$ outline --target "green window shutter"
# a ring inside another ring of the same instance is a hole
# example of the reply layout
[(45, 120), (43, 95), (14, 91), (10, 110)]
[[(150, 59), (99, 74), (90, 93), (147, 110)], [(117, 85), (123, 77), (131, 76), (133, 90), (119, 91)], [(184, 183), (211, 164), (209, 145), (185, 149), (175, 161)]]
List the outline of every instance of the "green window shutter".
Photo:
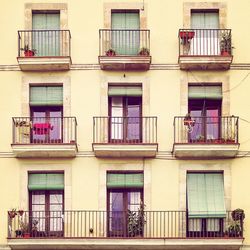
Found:
[(114, 29), (126, 29), (126, 14), (122, 12), (115, 12), (111, 14), (111, 28)]
[(110, 188), (122, 188), (139, 187), (143, 187), (143, 174), (141, 173), (133, 173), (135, 174), (129, 173), (131, 174), (124, 173), (118, 174), (120, 173), (108, 173), (107, 176), (107, 187)]
[(210, 85), (212, 86), (207, 85), (203, 86), (189, 86), (188, 89), (188, 98), (191, 99), (208, 99), (221, 100), (222, 98), (222, 86), (218, 85)]
[(63, 190), (64, 188), (64, 174), (56, 174), (48, 173), (46, 174), (29, 174), (28, 181), (28, 189), (31, 190)]
[(196, 12), (198, 13), (194, 12), (196, 13), (191, 13), (191, 28), (194, 29), (203, 29), (205, 28), (205, 24), (204, 13), (200, 13)]
[(210, 217), (217, 218), (226, 217), (226, 212), (225, 208), (224, 195), (223, 174), (207, 174), (206, 173), (205, 178), (206, 184), (205, 182), (206, 189), (207, 203), (208, 217)]
[(218, 12), (206, 12), (205, 15), (205, 29), (219, 29), (219, 16)]
[(112, 32), (112, 45), (111, 47), (116, 51), (117, 55), (137, 55), (138, 51), (139, 51), (140, 41), (140, 35), (138, 31), (128, 31), (131, 30), (139, 30), (140, 28), (140, 23), (139, 12), (135, 11), (136, 12), (129, 12), (123, 11), (125, 12), (113, 12), (111, 15), (111, 27), (112, 29), (121, 30), (129, 30), (127, 31), (116, 31)]
[(59, 105), (63, 105), (63, 87), (61, 86), (44, 86), (46, 87), (40, 86), (31, 86), (30, 89), (30, 105), (33, 106), (38, 106)]
[(187, 177), (187, 190), (188, 206), (189, 218), (200, 218), (206, 216), (207, 211), (206, 196), (205, 183), (205, 179), (204, 174), (188, 174)]
[(191, 15), (191, 28), (194, 29), (219, 29), (219, 16), (218, 12), (192, 12)]
[(205, 174), (187, 174), (187, 188), (188, 208), (188, 212), (189, 218), (222, 218), (226, 216), (224, 197), (223, 175), (221, 174), (203, 173)]
[[(59, 56), (60, 54), (60, 34), (57, 32), (50, 31), (48, 32), (33, 32), (32, 35), (32, 48), (37, 50), (36, 51), (36, 55), (39, 56)], [(39, 13), (34, 13), (32, 16), (32, 29), (35, 30), (60, 30), (60, 14), (58, 13), (43, 13), (45, 14)]]
[(140, 86), (109, 86), (108, 89), (108, 95), (111, 96), (142, 96), (142, 87)]

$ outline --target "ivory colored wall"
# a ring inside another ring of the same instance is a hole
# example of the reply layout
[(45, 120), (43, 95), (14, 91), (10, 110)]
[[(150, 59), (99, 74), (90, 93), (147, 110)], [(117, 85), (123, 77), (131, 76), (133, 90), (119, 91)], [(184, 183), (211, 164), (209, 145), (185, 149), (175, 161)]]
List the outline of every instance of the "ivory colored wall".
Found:
[[(246, 22), (249, 18), (250, 5), (248, 0), (225, 0), (216, 2), (225, 2), (227, 6), (227, 28), (232, 28), (233, 44), (235, 48), (233, 63), (230, 70), (217, 72), (211, 71), (180, 71), (178, 67), (178, 46), (177, 39), (178, 29), (183, 27), (183, 2), (204, 2), (196, 0), (189, 1), (179, 0), (144, 0), (147, 20), (147, 26), (150, 30), (151, 40), (152, 70), (145, 72), (107, 72), (99, 70), (98, 65), (99, 41), (99, 29), (104, 27), (103, 4), (109, 2), (120, 3), (126, 0), (64, 0), (68, 7), (68, 28), (71, 32), (72, 69), (67, 72), (45, 72), (41, 73), (21, 72), (18, 67), (16, 58), (17, 54), (17, 30), (24, 29), (25, 21), (25, 0), (1, 0), (0, 17), (0, 34), (2, 34), (0, 42), (0, 118), (1, 122), (0, 133), (0, 246), (7, 244), (7, 210), (16, 207), (25, 207), (28, 203), (23, 204), (21, 190), (26, 188), (23, 181), (22, 176), (27, 169), (65, 169), (67, 173), (67, 198), (66, 205), (69, 209), (96, 210), (105, 207), (105, 190), (103, 177), (107, 169), (129, 169), (144, 170), (146, 181), (144, 191), (147, 210), (179, 210), (185, 198), (185, 181), (182, 174), (185, 169), (222, 169), (226, 171), (229, 185), (227, 191), (229, 209), (243, 208), (246, 214), (245, 225), (245, 240), (243, 245), (247, 248), (250, 243), (250, 203), (249, 199), (250, 159), (246, 152), (250, 150), (250, 115), (249, 109), (250, 105), (250, 57), (249, 48), (250, 32), (246, 32)], [(70, 85), (70, 116), (76, 116), (78, 124), (78, 145), (79, 151), (76, 158), (67, 160), (57, 159), (47, 159), (21, 160), (14, 158), (11, 150), (12, 132), (12, 117), (21, 116), (23, 95), (22, 88), (23, 80), (28, 78), (34, 79), (44, 77), (44, 79), (61, 78), (69, 79)], [(187, 110), (183, 96), (187, 99), (187, 93), (182, 93), (189, 82), (204, 82), (208, 79), (214, 79), (228, 85), (227, 97), (229, 102), (224, 104), (223, 109), (231, 115), (238, 116), (246, 120), (240, 120), (239, 130), (240, 156), (232, 160), (208, 161), (184, 161), (175, 159), (171, 154), (173, 143), (173, 122), (174, 116), (185, 115)], [(148, 116), (158, 116), (158, 135), (159, 151), (156, 159), (145, 160), (139, 159), (98, 159), (93, 156), (92, 143), (93, 116), (100, 116), (105, 112), (102, 88), (108, 81), (127, 82), (137, 82), (141, 80), (148, 88), (148, 94), (143, 101), (146, 106)], [(58, 0), (33, 0), (32, 3), (62, 3)], [(134, 2), (144, 4), (142, 0), (130, 0), (126, 2)], [(215, 1), (207, 0), (208, 4)]]

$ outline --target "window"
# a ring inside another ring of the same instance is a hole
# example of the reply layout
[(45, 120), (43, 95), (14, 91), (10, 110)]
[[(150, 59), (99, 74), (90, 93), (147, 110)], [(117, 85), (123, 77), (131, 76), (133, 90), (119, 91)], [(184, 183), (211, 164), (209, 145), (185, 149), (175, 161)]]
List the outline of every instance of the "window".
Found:
[(222, 87), (220, 84), (214, 85), (202, 84), (204, 85), (195, 85), (189, 84), (188, 91), (188, 112), (190, 113), (191, 117), (195, 117), (195, 123), (192, 130), (189, 134), (189, 142), (196, 142), (197, 140), (201, 140), (206, 141), (210, 140), (212, 141), (220, 138), (220, 128), (221, 124), (220, 119), (221, 115), (222, 93)]
[(107, 173), (108, 207), (108, 222), (109, 236), (124, 237), (128, 236), (128, 214), (128, 210), (133, 211), (138, 211), (143, 200), (143, 173), (139, 172), (133, 172), (128, 173), (120, 172), (113, 172), (111, 173)]
[(222, 234), (223, 230), (223, 220), (226, 216), (225, 204), (224, 197), (224, 190), (223, 173), (187, 173), (187, 206), (188, 226), (187, 224), (188, 232), (188, 236), (193, 237), (201, 236), (202, 237), (209, 237), (218, 236)]
[(193, 55), (218, 55), (220, 54), (219, 37), (220, 39), (219, 26), (219, 14), (218, 10), (203, 11), (197, 10), (192, 10), (191, 15), (191, 27), (192, 29), (196, 29), (194, 38), (191, 40), (190, 49), (190, 53)]
[(36, 55), (39, 56), (59, 56), (60, 54), (60, 12), (58, 11), (54, 11), (46, 12), (42, 11), (38, 12), (39, 11), (33, 11), (32, 14), (32, 28), (34, 31), (32, 35), (32, 47), (36, 49)]
[(139, 11), (137, 10), (112, 10), (111, 15), (112, 40), (112, 47), (116, 52), (117, 54), (122, 55), (137, 55), (138, 51), (139, 51), (140, 41), (140, 24)]
[(63, 143), (62, 133), (63, 125), (62, 119), (63, 115), (63, 90), (62, 86), (30, 86), (30, 109), (32, 124), (32, 132), (31, 141), (34, 143)]
[(142, 89), (140, 85), (126, 86), (110, 85), (108, 90), (109, 100), (109, 116), (111, 117), (110, 128), (110, 142), (118, 142), (137, 143), (142, 141), (141, 128), (142, 99)]
[(64, 173), (29, 173), (28, 179), (29, 199), (29, 206), (30, 216), (32, 219), (32, 227), (36, 226), (37, 230), (36, 231), (32, 231), (33, 237), (41, 237), (56, 236), (58, 237), (63, 235), (63, 221), (64, 199)]

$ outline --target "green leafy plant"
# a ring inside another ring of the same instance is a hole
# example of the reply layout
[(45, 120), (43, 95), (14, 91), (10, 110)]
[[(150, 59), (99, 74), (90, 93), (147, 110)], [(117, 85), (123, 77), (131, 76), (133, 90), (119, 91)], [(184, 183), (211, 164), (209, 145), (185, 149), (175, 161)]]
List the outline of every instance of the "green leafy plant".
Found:
[(232, 219), (235, 221), (243, 221), (245, 218), (245, 214), (243, 209), (237, 208), (239, 209), (236, 209), (231, 212)]
[(227, 31), (225, 31), (221, 33), (220, 42), (220, 47), (222, 55), (224, 53), (229, 53), (227, 54), (231, 55), (231, 51), (233, 47), (232, 48), (231, 37), (231, 33)]
[(146, 216), (144, 210), (145, 206), (142, 202), (140, 205), (140, 206), (137, 211), (134, 211), (128, 210), (128, 231), (128, 235), (129, 237), (133, 237), (142, 236), (143, 234), (144, 226), (146, 223)]

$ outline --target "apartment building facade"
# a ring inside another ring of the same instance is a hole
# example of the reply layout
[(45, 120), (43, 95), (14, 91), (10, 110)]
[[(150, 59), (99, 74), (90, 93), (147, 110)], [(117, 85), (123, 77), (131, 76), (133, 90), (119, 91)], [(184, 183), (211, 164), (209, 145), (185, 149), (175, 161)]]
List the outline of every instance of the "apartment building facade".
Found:
[(249, 226), (250, 203), (248, 202), (250, 130), (250, 101), (248, 97), (250, 77), (250, 58), (248, 51), (249, 34), (245, 25), (250, 7), (248, 0), (201, 1), (197, 0), (104, 0), (46, 1), (3, 0), (0, 17), (0, 30), (2, 35), (0, 50), (1, 109), (0, 176), (0, 249), (201, 249), (250, 249)]

